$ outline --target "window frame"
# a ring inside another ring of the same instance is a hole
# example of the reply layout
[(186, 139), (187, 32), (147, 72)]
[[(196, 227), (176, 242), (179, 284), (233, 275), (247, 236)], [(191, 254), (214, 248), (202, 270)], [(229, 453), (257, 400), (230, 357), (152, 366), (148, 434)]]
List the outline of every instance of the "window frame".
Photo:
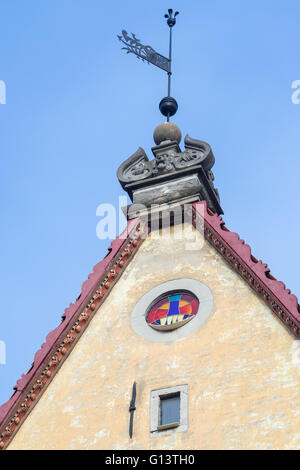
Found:
[[(151, 436), (155, 436), (167, 433), (180, 432), (186, 431), (188, 428), (188, 385), (182, 385), (173, 387), (163, 388), (151, 391), (150, 404), (150, 430)], [(161, 423), (161, 401), (165, 398), (171, 397), (171, 396), (179, 395), (180, 403), (180, 423), (170, 423), (163, 425)]]
[[(168, 332), (172, 331), (178, 328), (180, 328), (190, 321), (195, 319), (199, 311), (200, 304), (200, 300), (199, 299), (193, 292), (186, 289), (173, 289), (173, 290), (163, 293), (157, 297), (157, 298), (152, 301), (145, 313), (146, 324), (157, 331), (165, 333)], [(188, 319), (188, 320), (181, 324), (175, 324), (171, 325), (167, 328), (155, 328), (152, 324), (148, 322), (148, 316), (152, 308), (160, 301), (165, 298), (169, 297), (173, 295), (184, 295), (184, 294), (188, 295), (198, 302), (197, 310), (195, 314)]]
[[(213, 295), (209, 287), (196, 279), (188, 278), (180, 278), (164, 282), (157, 285), (143, 294), (135, 305), (132, 311), (130, 320), (132, 329), (136, 334), (149, 341), (157, 343), (169, 343), (185, 337), (195, 330), (203, 326), (213, 310)], [(185, 290), (190, 292), (198, 298), (199, 302), (198, 312), (193, 320), (174, 330), (166, 331), (162, 331), (156, 330), (149, 325), (146, 320), (146, 313), (151, 303), (161, 295), (172, 290)]]

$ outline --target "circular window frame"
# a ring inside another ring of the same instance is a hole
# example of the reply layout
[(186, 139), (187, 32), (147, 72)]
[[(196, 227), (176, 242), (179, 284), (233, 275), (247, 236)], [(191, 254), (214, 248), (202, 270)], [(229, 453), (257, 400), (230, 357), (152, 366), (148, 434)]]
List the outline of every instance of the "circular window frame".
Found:
[[(180, 278), (164, 282), (152, 288), (142, 296), (136, 304), (131, 314), (131, 327), (136, 334), (152, 342), (172, 342), (186, 336), (195, 330), (203, 326), (213, 309), (213, 296), (209, 287), (197, 280), (189, 278)], [(153, 328), (148, 324), (146, 319), (150, 306), (162, 295), (171, 291), (189, 291), (198, 299), (199, 303), (198, 311), (193, 319), (179, 328), (167, 331), (160, 331)]]
[[(194, 293), (189, 290), (183, 289), (178, 290), (174, 290), (166, 292), (155, 299), (150, 305), (147, 310), (145, 314), (146, 323), (152, 328), (158, 331), (171, 331), (175, 329), (181, 328), (185, 324), (195, 319), (198, 313), (200, 304), (200, 300)], [(173, 295), (181, 295), (184, 294), (194, 298), (198, 303), (197, 312), (192, 316), (181, 322), (169, 325), (161, 326), (163, 327), (153, 325), (152, 323), (148, 322), (148, 316), (150, 312), (154, 305), (155, 305), (163, 299), (169, 297)]]

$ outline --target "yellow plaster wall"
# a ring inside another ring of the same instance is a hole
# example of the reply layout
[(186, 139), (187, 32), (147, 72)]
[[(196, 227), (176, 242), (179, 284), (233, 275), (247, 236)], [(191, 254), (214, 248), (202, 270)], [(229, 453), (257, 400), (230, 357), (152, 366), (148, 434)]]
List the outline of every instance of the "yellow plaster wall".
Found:
[[(270, 310), (206, 241), (200, 250), (186, 250), (186, 240), (149, 238), (145, 241), (121, 278), (56, 376), (11, 443), (10, 449), (282, 449), (300, 448), (300, 345), (275, 317)], [(205, 325), (184, 338), (170, 344), (149, 342), (135, 334), (130, 327), (130, 315), (138, 299), (151, 288), (163, 281), (189, 276), (208, 285), (214, 294), (214, 308)], [(189, 385), (189, 427), (187, 432), (149, 437), (150, 390), (184, 384)], [(137, 381), (137, 408), (134, 418), (134, 439), (128, 438), (129, 406), (133, 381)], [(182, 230), (179, 225), (175, 230), (175, 236)], [(204, 240), (197, 234), (199, 243)]]

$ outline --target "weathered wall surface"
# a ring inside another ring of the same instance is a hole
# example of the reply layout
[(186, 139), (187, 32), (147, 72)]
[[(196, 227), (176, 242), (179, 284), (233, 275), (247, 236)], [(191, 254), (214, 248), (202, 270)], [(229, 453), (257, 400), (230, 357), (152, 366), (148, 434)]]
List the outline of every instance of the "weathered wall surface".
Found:
[[(268, 308), (207, 242), (198, 251), (187, 251), (185, 240), (147, 239), (144, 243), (72, 352), (10, 445), (10, 449), (282, 449), (300, 448), (300, 345), (275, 317)], [(130, 327), (130, 315), (138, 299), (151, 288), (162, 282), (182, 277), (198, 279), (210, 288), (214, 297), (214, 308), (206, 323), (186, 337), (171, 343), (152, 343), (137, 335)], [(177, 433), (172, 430), (166, 435), (150, 437), (150, 390), (185, 384), (189, 386), (189, 427), (187, 432)], [(134, 436), (131, 441), (128, 436), (129, 406), (133, 381), (137, 382), (137, 408), (134, 418)], [(175, 235), (182, 228), (176, 226)]]

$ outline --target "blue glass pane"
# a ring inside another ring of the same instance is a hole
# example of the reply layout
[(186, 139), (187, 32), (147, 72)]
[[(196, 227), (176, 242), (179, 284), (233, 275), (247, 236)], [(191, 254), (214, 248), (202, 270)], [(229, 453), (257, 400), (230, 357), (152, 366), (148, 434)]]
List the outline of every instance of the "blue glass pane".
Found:
[(169, 424), (171, 423), (180, 422), (180, 394), (177, 394), (174, 396), (163, 398), (162, 396), (161, 401), (161, 425)]

